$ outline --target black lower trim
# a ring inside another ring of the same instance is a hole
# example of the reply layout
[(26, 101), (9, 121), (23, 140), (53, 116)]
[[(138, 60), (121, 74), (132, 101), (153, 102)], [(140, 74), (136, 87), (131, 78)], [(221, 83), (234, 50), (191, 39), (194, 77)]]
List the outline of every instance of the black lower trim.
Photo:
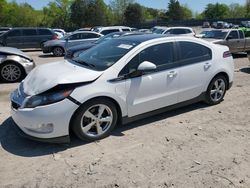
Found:
[(147, 117), (148, 117), (162, 113), (178, 108), (185, 106), (205, 100), (205, 96), (206, 94), (205, 92), (203, 93), (197, 97), (193, 99), (183, 102), (169, 106), (159, 109), (149, 112), (132, 117), (127, 117), (127, 116), (122, 118), (122, 123), (124, 124), (131, 123), (131, 122), (146, 118)]
[(81, 104), (81, 103), (72, 97), (70, 96), (66, 97), (72, 102), (78, 105), (79, 107)]
[(228, 86), (228, 90), (232, 87), (233, 83), (234, 82), (230, 82)]
[(70, 143), (70, 136), (68, 135), (60, 137), (52, 138), (45, 139), (43, 138), (39, 138), (28, 135), (21, 130), (16, 124), (16, 122), (15, 124), (13, 120), (13, 122), (14, 128), (18, 134), (22, 137), (28, 138), (28, 139), (41, 142), (52, 143), (59, 144)]

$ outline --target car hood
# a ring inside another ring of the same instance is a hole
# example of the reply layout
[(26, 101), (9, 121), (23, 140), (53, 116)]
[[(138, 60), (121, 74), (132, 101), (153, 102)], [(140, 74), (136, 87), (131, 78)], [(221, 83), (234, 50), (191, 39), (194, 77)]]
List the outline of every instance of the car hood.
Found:
[(67, 50), (73, 52), (84, 50), (91, 48), (97, 44), (93, 42), (90, 43), (77, 45), (73, 47), (68, 48)]
[(42, 93), (59, 85), (69, 84), (73, 84), (89, 82), (96, 80), (103, 72), (91, 70), (91, 69), (84, 68), (83, 66), (64, 60), (59, 62), (45, 64), (37, 67), (30, 72), (23, 82), (24, 92), (28, 95), (37, 95)]
[(12, 55), (17, 55), (27, 59), (32, 60), (32, 59), (23, 52), (20, 50), (16, 48), (6, 47), (0, 47), (0, 52), (1, 54)]

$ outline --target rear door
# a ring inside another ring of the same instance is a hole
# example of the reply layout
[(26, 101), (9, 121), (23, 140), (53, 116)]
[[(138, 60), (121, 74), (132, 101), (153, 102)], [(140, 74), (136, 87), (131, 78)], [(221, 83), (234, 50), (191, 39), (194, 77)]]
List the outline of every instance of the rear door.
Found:
[(178, 101), (183, 102), (195, 98), (199, 96), (203, 93), (208, 80), (210, 79), (213, 72), (212, 55), (212, 50), (207, 47), (198, 43), (186, 41), (177, 41), (178, 57), (180, 66), (179, 71), (179, 76), (180, 82)]
[(22, 29), (22, 48), (36, 48), (40, 47), (40, 45), (38, 36), (37, 31), (36, 29)]
[(12, 30), (5, 34), (7, 35), (3, 36), (5, 37), (5, 45), (9, 47), (21, 48), (22, 46), (22, 35), (20, 30), (19, 29), (15, 29), (13, 30)]
[(53, 32), (51, 30), (47, 29), (38, 29), (38, 36), (40, 45), (43, 45), (41, 44), (49, 40), (52, 40), (53, 36)]

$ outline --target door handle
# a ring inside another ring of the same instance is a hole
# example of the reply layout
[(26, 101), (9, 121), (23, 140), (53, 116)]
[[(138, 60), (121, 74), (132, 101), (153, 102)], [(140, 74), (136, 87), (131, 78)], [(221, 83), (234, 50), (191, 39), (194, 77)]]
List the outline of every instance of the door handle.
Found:
[(205, 63), (204, 68), (207, 69), (208, 69), (212, 66), (211, 63)]
[(167, 74), (169, 78), (172, 78), (176, 76), (177, 74), (177, 72), (175, 71), (171, 71)]

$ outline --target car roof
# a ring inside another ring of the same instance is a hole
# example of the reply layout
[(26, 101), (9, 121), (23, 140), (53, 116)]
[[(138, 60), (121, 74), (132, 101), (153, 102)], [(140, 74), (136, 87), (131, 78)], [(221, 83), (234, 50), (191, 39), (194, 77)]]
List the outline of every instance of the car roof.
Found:
[(140, 35), (130, 35), (119, 37), (121, 39), (125, 39), (123, 40), (129, 41), (141, 43), (146, 41), (155, 39), (160, 38), (166, 37), (166, 35), (156, 34), (144, 34)]

